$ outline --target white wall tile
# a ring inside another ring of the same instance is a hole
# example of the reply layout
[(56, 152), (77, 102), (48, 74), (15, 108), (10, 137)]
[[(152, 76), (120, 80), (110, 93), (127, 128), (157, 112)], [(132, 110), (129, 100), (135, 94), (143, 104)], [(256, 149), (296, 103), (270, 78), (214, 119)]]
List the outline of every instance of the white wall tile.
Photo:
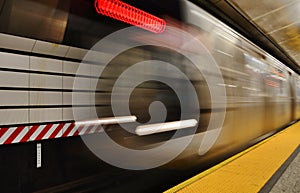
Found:
[(54, 92), (36, 91), (30, 91), (30, 105), (62, 105), (62, 92)]
[(64, 63), (60, 60), (46, 58), (36, 57), (32, 57), (31, 55), (30, 60), (30, 69), (32, 70), (39, 71), (50, 72), (54, 72), (61, 73), (62, 71), (62, 63)]
[(39, 74), (30, 74), (30, 88), (46, 88), (61, 89), (62, 87), (62, 77), (60, 76), (47, 75)]
[(28, 88), (29, 86), (29, 74), (27, 73), (10, 72), (4, 71), (0, 71), (0, 86), (7, 87), (24, 87)]
[(0, 125), (18, 124), (24, 123), (28, 123), (28, 109), (0, 109)]
[(28, 104), (28, 91), (15, 91), (5, 90), (1, 90), (0, 93), (0, 106), (27, 106)]
[(17, 69), (25, 70), (29, 70), (29, 56), (15, 54), (0, 52), (0, 67), (6, 68)]
[(62, 108), (44, 108), (42, 109), (30, 109), (30, 122), (37, 122), (35, 123), (42, 122), (58, 121), (62, 121)]

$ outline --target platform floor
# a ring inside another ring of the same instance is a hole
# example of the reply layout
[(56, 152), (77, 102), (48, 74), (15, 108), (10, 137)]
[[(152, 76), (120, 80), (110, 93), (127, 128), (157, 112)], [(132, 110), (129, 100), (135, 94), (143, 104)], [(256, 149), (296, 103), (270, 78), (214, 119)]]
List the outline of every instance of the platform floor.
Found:
[(298, 152), (297, 151), (297, 155), (280, 177), (271, 190), (270, 193), (280, 193), (284, 192), (289, 193), (300, 193), (300, 153)]
[(280, 192), (295, 192), (299, 193), (300, 179), (300, 121), (272, 136), (259, 143), (236, 155), (213, 167), (176, 186), (166, 191), (165, 193), (177, 192), (181, 193), (206, 192), (212, 193), (216, 192), (229, 193), (243, 192), (247, 193), (258, 192), (264, 193), (269, 192), (275, 193)]

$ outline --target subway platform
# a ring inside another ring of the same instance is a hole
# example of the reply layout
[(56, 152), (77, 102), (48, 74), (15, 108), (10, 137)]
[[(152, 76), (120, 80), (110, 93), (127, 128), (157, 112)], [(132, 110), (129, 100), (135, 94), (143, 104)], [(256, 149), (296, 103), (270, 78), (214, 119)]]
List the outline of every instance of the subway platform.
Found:
[(270, 192), (273, 193), (285, 192), (290, 193), (300, 193), (300, 122), (298, 122), (257, 144), (234, 156), (207, 170), (189, 179), (164, 192), (167, 193), (171, 193), (176, 192), (180, 193), (203, 192), (214, 193), (218, 192), (227, 193), (234, 193), (238, 192), (249, 193), (255, 192), (266, 193)]

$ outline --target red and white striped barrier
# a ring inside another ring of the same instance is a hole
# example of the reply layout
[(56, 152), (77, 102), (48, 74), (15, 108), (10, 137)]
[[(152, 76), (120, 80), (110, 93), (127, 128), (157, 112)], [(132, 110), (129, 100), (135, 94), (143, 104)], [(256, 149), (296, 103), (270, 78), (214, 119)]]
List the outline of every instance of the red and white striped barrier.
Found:
[(57, 138), (74, 136), (90, 134), (95, 133), (99, 133), (102, 129), (101, 125), (90, 124), (84, 125), (77, 125), (73, 122), (68, 123), (61, 123), (55, 124), (37, 125), (28, 126), (8, 127), (4, 127), (0, 128), (0, 144), (8, 144), (40, 140)]
[(112, 117), (100, 118), (95, 120), (81, 121), (76, 122), (50, 124), (38, 125), (25, 126), (11, 127), (0, 127), (0, 145), (32, 141), (37, 141), (46, 139), (50, 139), (66, 137), (91, 134), (103, 131), (101, 126), (104, 125), (123, 123), (127, 123), (136, 121), (137, 117), (135, 116), (122, 116), (120, 117)]

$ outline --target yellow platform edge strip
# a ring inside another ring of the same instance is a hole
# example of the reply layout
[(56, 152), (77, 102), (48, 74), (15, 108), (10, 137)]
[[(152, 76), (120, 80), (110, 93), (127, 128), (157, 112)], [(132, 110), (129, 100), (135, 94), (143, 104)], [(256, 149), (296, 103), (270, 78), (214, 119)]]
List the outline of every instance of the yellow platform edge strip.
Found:
[(256, 144), (237, 154), (212, 167), (193, 177), (171, 188), (163, 192), (166, 193), (174, 193), (197, 181), (202, 178), (219, 169), (226, 165), (242, 156), (251, 151), (262, 145), (268, 141), (274, 138), (282, 133), (286, 132), (287, 129), (294, 124), (295, 124), (298, 122), (294, 122), (293, 124), (288, 126), (284, 129), (269, 137)]

